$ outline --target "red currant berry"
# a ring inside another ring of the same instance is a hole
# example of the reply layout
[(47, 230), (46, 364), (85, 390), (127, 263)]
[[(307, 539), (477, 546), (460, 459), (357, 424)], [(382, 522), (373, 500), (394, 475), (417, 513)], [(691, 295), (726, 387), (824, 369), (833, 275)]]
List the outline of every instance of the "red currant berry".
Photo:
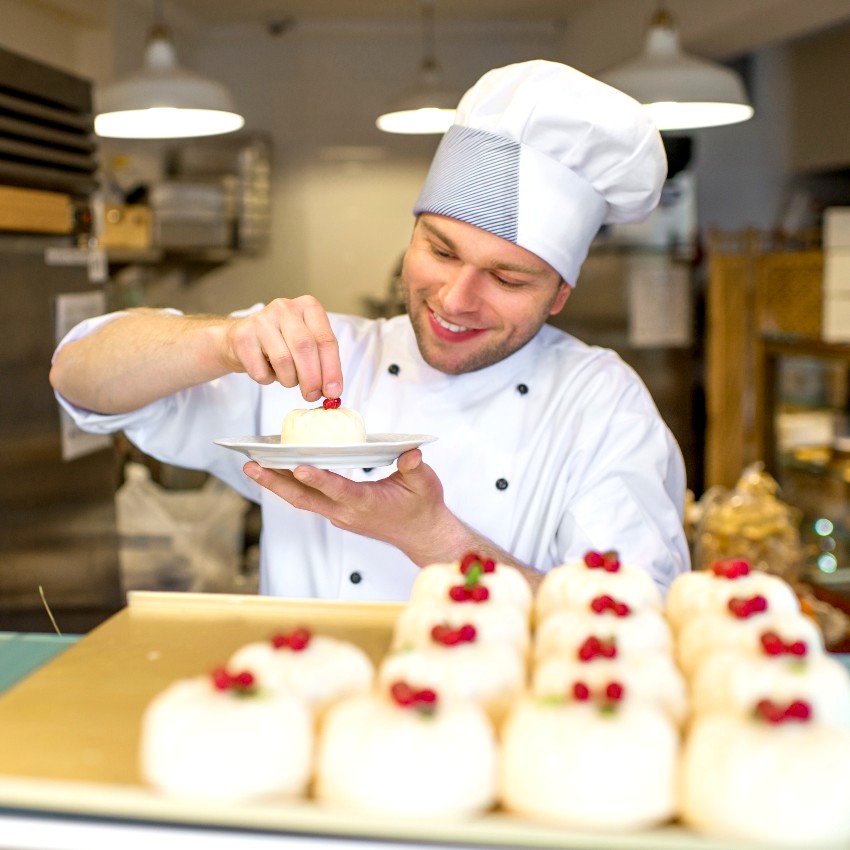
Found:
[(619, 617), (629, 616), (630, 610), (629, 606), (625, 603), (619, 602), (615, 602), (613, 607), (615, 615)]
[(472, 564), (480, 561), (479, 556), (475, 553), (470, 552), (463, 557), (460, 563), (460, 571), (465, 575)]
[(579, 701), (587, 701), (590, 697), (590, 691), (588, 687), (585, 683), (579, 681), (574, 683), (572, 691), (575, 699)]
[(449, 596), (453, 601), (460, 602), (466, 601), (470, 598), (468, 589), (461, 585), (452, 586), (449, 591)]
[(807, 702), (801, 701), (793, 701), (787, 706), (785, 713), (786, 717), (788, 717), (800, 720), (808, 720), (811, 716), (811, 707)]
[(588, 551), (584, 557), (584, 563), (589, 568), (599, 568), (604, 566), (604, 558), (601, 553), (594, 551)]
[(470, 597), (473, 602), (485, 602), (489, 597), (489, 589), (483, 585), (476, 585), (469, 590)]
[(231, 677), (225, 668), (221, 667), (213, 670), (211, 675), (213, 684), (216, 690), (223, 691), (229, 689), (231, 682)]
[(623, 698), (624, 688), (619, 682), (612, 682), (607, 685), (605, 692), (606, 698), (612, 701), (619, 701)]
[(796, 656), (805, 656), (807, 653), (807, 645), (805, 641), (798, 640), (791, 643), (786, 647), (789, 653)]
[(472, 624), (463, 624), (460, 629), (460, 634), (463, 641), (468, 642), (474, 642), (477, 636), (477, 630)]
[(610, 606), (614, 599), (607, 595), (602, 595), (594, 598), (591, 602), (591, 609), (598, 614), (604, 613)]
[(412, 705), (416, 697), (414, 690), (405, 682), (400, 681), (393, 684), (390, 689), (391, 696), (398, 705), (403, 706)]
[(414, 694), (414, 702), (419, 704), (432, 705), (437, 702), (437, 695), (435, 691), (431, 689), (421, 689)]
[(494, 573), (496, 565), (494, 559), (486, 559), (483, 563), (483, 571), (486, 573)]
[(610, 641), (601, 642), (599, 650), (600, 655), (605, 658), (612, 658), (616, 657), (617, 653), (615, 642), (612, 640)]
[(779, 636), (774, 632), (770, 631), (761, 635), (760, 642), (764, 651), (767, 655), (774, 656), (782, 654), (785, 650), (785, 645)]

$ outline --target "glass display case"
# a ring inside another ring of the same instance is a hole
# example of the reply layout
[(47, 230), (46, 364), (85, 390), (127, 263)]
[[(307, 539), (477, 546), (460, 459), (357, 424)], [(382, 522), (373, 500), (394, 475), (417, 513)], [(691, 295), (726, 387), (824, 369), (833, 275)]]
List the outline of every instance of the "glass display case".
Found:
[(765, 335), (760, 342), (760, 376), (757, 403), (765, 467), (776, 479), (786, 500), (802, 512), (801, 532), (809, 553), (807, 578), (813, 583), (850, 593), (850, 343), (836, 344), (807, 339), (793, 339)]

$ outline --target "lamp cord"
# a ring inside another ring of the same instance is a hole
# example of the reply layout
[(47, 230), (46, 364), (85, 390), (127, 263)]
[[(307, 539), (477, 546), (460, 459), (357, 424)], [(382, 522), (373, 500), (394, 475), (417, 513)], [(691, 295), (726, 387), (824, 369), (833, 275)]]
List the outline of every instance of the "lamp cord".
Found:
[(420, 6), (422, 14), (422, 67), (426, 69), (433, 69), (437, 66), (435, 45), (434, 22), (434, 0), (420, 0)]

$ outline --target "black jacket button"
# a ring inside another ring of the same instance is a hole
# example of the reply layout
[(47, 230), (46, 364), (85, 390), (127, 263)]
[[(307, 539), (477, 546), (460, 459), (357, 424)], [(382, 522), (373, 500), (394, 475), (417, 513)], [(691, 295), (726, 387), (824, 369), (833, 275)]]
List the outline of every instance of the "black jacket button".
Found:
[(496, 481), (496, 485), (497, 489), (502, 490), (506, 490), (509, 485), (507, 479), (501, 478)]
[(349, 578), (352, 584), (359, 584), (362, 580), (362, 576), (359, 572), (355, 571), (350, 574)]
[(527, 385), (523, 383), (519, 383), (516, 388), (518, 392), (522, 395), (527, 394), (529, 390)]
[(394, 375), (398, 375), (400, 371), (400, 367), (394, 363), (389, 365), (388, 370), (389, 374)]

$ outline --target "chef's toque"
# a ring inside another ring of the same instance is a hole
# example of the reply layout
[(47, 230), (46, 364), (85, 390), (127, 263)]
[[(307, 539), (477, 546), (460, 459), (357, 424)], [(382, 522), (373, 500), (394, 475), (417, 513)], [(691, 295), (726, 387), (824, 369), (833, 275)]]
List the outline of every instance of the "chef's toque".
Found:
[(461, 99), (454, 123), (442, 139), (413, 213), (435, 213), (464, 221), (525, 248), (554, 267), (568, 284), (574, 285), (593, 238), (603, 223), (635, 222), (644, 219), (657, 204), (668, 169), (661, 135), (643, 106), (620, 91), (563, 64), (536, 59), (488, 71)]

